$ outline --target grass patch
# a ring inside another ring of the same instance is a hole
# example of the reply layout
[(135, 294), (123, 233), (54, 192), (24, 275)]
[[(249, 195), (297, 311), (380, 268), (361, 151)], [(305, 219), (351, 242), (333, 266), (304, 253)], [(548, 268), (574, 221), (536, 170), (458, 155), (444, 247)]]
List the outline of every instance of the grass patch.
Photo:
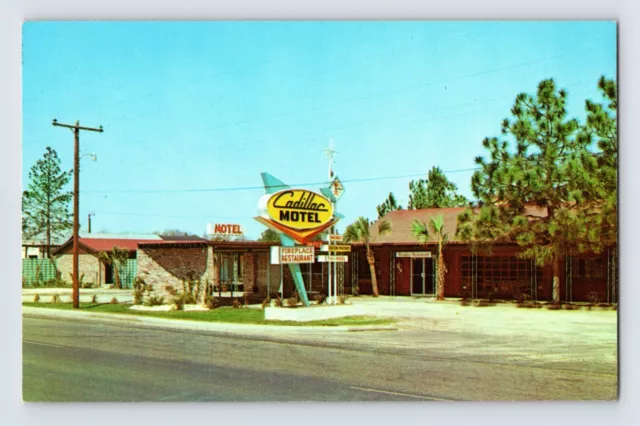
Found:
[[(247, 324), (322, 326), (351, 326), (374, 325), (386, 325), (395, 323), (392, 319), (361, 316), (357, 316), (305, 322), (285, 321), (264, 321), (264, 311), (259, 309), (241, 309), (230, 307), (223, 307), (208, 311), (136, 311), (129, 309), (130, 305), (120, 304), (103, 304), (81, 303), (80, 310), (92, 312), (113, 313), (141, 316), (147, 316), (172, 319), (212, 322), (242, 323)], [(22, 303), (23, 306), (52, 309), (72, 310), (72, 303), (49, 304), (31, 303)]]

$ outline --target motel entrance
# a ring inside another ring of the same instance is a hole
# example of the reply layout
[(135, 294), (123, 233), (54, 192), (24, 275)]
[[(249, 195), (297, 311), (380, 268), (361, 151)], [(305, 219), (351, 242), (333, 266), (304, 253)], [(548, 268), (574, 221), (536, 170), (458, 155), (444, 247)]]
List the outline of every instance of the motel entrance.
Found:
[(432, 296), (435, 295), (436, 278), (434, 262), (432, 258), (415, 258), (411, 260), (411, 294), (414, 295), (424, 296), (428, 295)]
[(435, 262), (430, 251), (402, 251), (395, 254), (396, 259), (403, 261), (405, 265), (409, 262), (409, 278), (410, 294), (418, 296), (435, 296), (436, 280)]

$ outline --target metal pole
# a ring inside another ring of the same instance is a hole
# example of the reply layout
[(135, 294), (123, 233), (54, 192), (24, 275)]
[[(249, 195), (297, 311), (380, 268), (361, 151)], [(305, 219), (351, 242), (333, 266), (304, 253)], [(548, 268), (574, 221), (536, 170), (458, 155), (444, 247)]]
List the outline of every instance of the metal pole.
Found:
[[(328, 293), (327, 304), (331, 305), (332, 303), (332, 269), (331, 262), (327, 262), (328, 266)], [(331, 242), (329, 237), (328, 246), (329, 244), (329, 249), (327, 253), (330, 257), (331, 254), (330, 247)]]
[(280, 263), (280, 285), (281, 299), (284, 299), (284, 294), (283, 277), (283, 265), (284, 264)]
[(270, 251), (267, 255), (267, 262), (266, 266), (267, 270), (267, 293), (266, 297), (269, 298), (270, 298), (270, 274), (271, 262), (270, 255), (271, 257)]
[[(333, 275), (334, 295), (334, 305), (337, 304), (337, 295), (338, 291), (337, 282), (337, 272), (338, 266), (337, 261), (334, 265), (333, 270)], [(332, 227), (334, 235), (335, 233), (335, 227), (336, 226)]]

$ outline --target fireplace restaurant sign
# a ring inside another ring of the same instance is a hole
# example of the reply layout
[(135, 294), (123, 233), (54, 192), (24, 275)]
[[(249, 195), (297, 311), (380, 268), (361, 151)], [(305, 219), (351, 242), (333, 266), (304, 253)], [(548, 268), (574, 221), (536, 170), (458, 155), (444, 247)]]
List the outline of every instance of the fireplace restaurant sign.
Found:
[(330, 223), (333, 218), (333, 207), (331, 201), (319, 194), (311, 191), (300, 189), (287, 189), (270, 195), (266, 204), (266, 211), (271, 220), (287, 228), (302, 231), (320, 228)]

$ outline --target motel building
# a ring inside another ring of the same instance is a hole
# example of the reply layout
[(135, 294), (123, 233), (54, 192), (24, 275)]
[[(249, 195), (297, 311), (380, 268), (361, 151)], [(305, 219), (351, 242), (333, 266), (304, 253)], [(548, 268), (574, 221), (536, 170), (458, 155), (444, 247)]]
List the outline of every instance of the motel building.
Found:
[[(552, 300), (552, 266), (537, 267), (532, 260), (519, 257), (521, 250), (516, 244), (490, 243), (490, 251), (473, 251), (469, 242), (461, 241), (455, 237), (458, 216), (466, 208), (437, 208), (419, 210), (403, 210), (390, 212), (382, 219), (391, 223), (391, 233), (381, 236), (374, 235), (373, 251), (375, 256), (378, 288), (381, 295), (434, 297), (436, 284), (437, 241), (433, 238), (426, 245), (419, 244), (411, 231), (411, 224), (415, 220), (428, 223), (430, 218), (442, 215), (449, 240), (444, 249), (444, 257), (447, 268), (445, 279), (445, 297), (460, 298), (475, 298), (518, 299), (525, 295), (533, 300)], [(598, 254), (586, 254), (563, 257), (560, 278), (561, 301), (571, 302), (588, 302), (596, 300), (600, 303), (617, 303), (618, 292), (617, 251), (614, 246)], [(361, 294), (371, 294), (371, 278), (364, 248), (355, 245), (350, 256), (348, 284), (357, 283)], [(528, 213), (542, 215), (547, 213), (542, 209), (533, 207)], [(378, 227), (373, 224), (374, 233)]]
[[(391, 233), (383, 236), (374, 236), (372, 247), (376, 261), (376, 270), (379, 295), (435, 298), (437, 245), (435, 240), (421, 245), (411, 233), (411, 224), (415, 219), (426, 222), (433, 216), (443, 215), (449, 241), (444, 250), (445, 263), (448, 269), (445, 280), (445, 298), (492, 298), (510, 300), (526, 297), (532, 300), (552, 300), (552, 265), (538, 267), (532, 260), (519, 257), (520, 249), (516, 244), (490, 243), (491, 251), (473, 251), (469, 242), (457, 240), (455, 234), (458, 216), (465, 208), (444, 208), (437, 209), (391, 211), (383, 219), (391, 223)], [(267, 295), (289, 297), (296, 288), (287, 264), (273, 264), (270, 252), (275, 243), (248, 241), (211, 241), (191, 242), (153, 241), (139, 244), (137, 273), (160, 292), (163, 284), (179, 285), (182, 280), (193, 275), (213, 283), (214, 292), (222, 295), (232, 291), (239, 296), (245, 294), (263, 298)], [(617, 249), (613, 247), (598, 254), (586, 254), (563, 257), (560, 278), (561, 301), (582, 302), (615, 303), (618, 299)], [(370, 270), (362, 244), (354, 243), (347, 254), (348, 262), (335, 264), (338, 293), (350, 295), (356, 292), (365, 295), (372, 293)], [(318, 261), (322, 253), (316, 248), (314, 263), (299, 263), (307, 292), (312, 302), (314, 294), (328, 294), (328, 263)], [(532, 214), (544, 214), (544, 210), (531, 210)]]
[[(435, 298), (437, 245), (435, 240), (421, 245), (411, 233), (411, 224), (415, 219), (428, 223), (430, 217), (443, 215), (449, 241), (443, 250), (447, 269), (445, 281), (445, 298), (474, 298), (519, 299), (524, 296), (533, 300), (552, 300), (552, 266), (537, 267), (532, 260), (519, 258), (520, 248), (515, 244), (493, 243), (490, 251), (473, 251), (470, 244), (455, 237), (457, 217), (465, 208), (432, 209), (392, 211), (382, 218), (391, 224), (391, 233), (375, 237), (371, 246), (375, 257), (379, 295)], [(80, 274), (85, 273), (85, 281), (101, 285), (113, 283), (113, 267), (101, 261), (97, 253), (116, 247), (128, 249), (129, 255), (126, 269), (122, 275), (124, 288), (131, 288), (137, 276), (152, 286), (154, 293), (169, 296), (164, 287), (171, 286), (179, 290), (187, 279), (211, 284), (214, 294), (224, 297), (251, 296), (254, 301), (269, 296), (289, 297), (295, 290), (294, 280), (287, 265), (273, 263), (271, 250), (277, 243), (250, 241), (213, 241), (195, 237), (127, 236), (103, 236), (97, 235), (80, 237)], [(584, 302), (615, 303), (618, 299), (618, 264), (616, 247), (598, 253), (563, 257), (560, 278), (561, 301)], [(347, 255), (348, 262), (334, 263), (338, 294), (355, 294), (367, 295), (372, 293), (370, 270), (362, 244), (353, 243)], [(318, 261), (323, 253), (316, 247), (314, 263), (299, 263), (310, 302), (315, 294), (328, 294), (328, 263)], [(70, 240), (56, 249), (61, 277), (70, 280), (72, 244)], [(238, 228), (228, 228), (239, 235), (242, 231)]]

